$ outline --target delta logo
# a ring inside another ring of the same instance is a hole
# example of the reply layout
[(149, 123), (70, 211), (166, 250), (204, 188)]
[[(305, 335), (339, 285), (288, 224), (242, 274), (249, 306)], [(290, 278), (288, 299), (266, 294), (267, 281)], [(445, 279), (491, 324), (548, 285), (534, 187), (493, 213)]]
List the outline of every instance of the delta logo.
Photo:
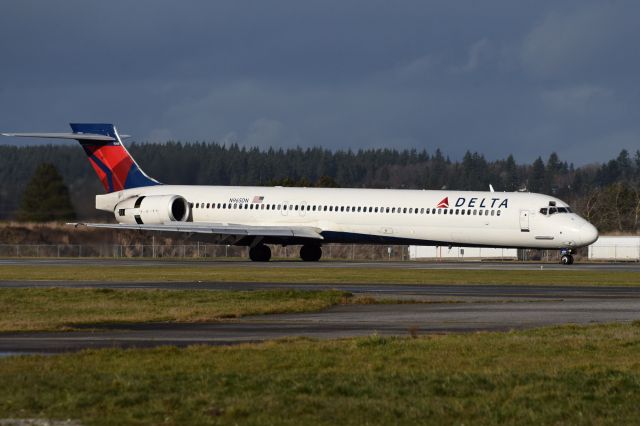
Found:
[[(480, 208), (508, 208), (508, 198), (482, 198), (474, 197), (468, 198), (462, 197), (458, 197), (455, 203), (455, 207)], [(445, 197), (437, 204), (436, 208), (449, 208), (449, 201), (448, 197)]]

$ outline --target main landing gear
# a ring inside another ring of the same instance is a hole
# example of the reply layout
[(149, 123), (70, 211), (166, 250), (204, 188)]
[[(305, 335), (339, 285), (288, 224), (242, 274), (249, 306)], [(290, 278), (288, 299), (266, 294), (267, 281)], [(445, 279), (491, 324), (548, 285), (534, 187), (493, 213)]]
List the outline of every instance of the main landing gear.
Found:
[(249, 249), (249, 256), (252, 261), (262, 262), (266, 262), (270, 260), (271, 256), (271, 249), (267, 246), (263, 244), (259, 244)]
[(322, 250), (320, 246), (316, 245), (303, 245), (300, 250), (300, 256), (303, 261), (319, 261), (322, 255)]
[(573, 252), (571, 249), (562, 249), (560, 253), (561, 255), (560, 259), (560, 263), (564, 265), (570, 265), (574, 263)]

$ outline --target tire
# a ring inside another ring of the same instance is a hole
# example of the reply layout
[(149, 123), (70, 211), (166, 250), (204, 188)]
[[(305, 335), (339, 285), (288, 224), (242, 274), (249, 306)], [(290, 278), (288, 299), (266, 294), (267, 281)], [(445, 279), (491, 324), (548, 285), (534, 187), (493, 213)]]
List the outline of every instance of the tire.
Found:
[(268, 262), (271, 257), (271, 251), (269, 247), (263, 244), (250, 248), (249, 252), (249, 256), (252, 261), (261, 262)]
[(570, 265), (572, 262), (572, 256), (568, 255), (562, 255), (561, 258), (560, 263), (564, 265)]
[(319, 261), (322, 255), (322, 250), (320, 246), (308, 245), (303, 245), (300, 250), (300, 258), (304, 261)]

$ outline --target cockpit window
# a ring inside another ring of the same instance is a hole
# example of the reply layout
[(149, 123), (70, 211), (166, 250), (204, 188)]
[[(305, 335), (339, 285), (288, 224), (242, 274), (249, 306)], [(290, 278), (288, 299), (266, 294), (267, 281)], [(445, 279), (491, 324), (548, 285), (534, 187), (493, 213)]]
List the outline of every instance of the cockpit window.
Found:
[(539, 210), (542, 215), (552, 215), (558, 213), (572, 213), (572, 212), (571, 208), (567, 207), (551, 207), (547, 208), (542, 208)]

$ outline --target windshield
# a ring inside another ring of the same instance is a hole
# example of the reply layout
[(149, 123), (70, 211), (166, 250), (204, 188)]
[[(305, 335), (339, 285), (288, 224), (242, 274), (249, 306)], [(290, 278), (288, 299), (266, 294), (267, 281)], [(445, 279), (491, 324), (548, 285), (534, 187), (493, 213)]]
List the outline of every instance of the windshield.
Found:
[(558, 213), (572, 213), (572, 212), (571, 208), (567, 206), (568, 207), (550, 207), (540, 208), (539, 212), (544, 215), (552, 215)]

